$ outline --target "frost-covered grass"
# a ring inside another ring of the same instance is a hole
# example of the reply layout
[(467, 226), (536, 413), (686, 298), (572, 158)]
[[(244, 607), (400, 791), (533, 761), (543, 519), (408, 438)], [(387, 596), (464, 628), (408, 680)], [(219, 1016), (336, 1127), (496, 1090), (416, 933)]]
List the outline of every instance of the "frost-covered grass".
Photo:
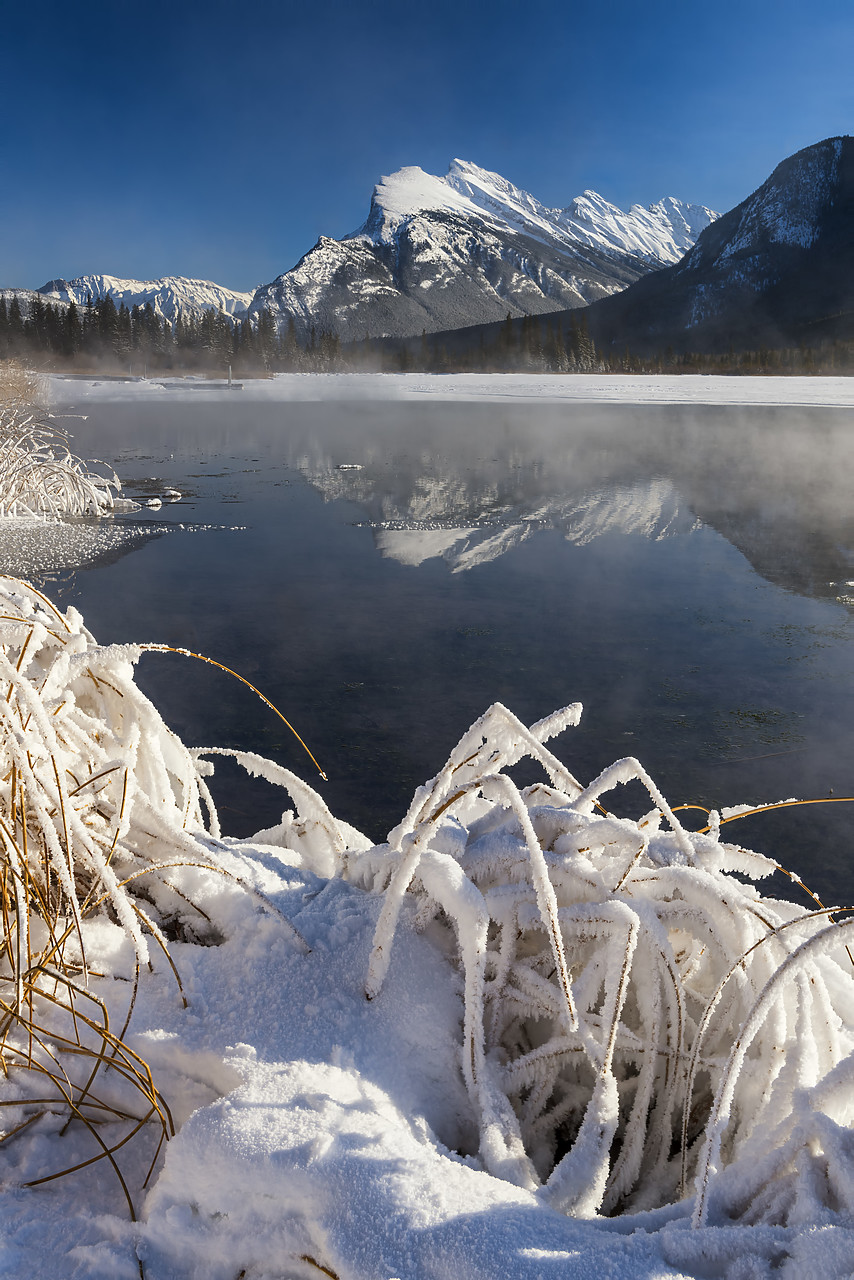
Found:
[(98, 515), (112, 507), (115, 495), (121, 488), (118, 478), (112, 471), (103, 476), (92, 470), (90, 465), (71, 452), (67, 435), (46, 413), (38, 378), (17, 366), (0, 364), (0, 516), (55, 517), (74, 515)]
[[(462, 1068), (480, 1127), (480, 1157), (489, 1172), (541, 1193), (553, 1207), (577, 1216), (661, 1207), (695, 1191), (694, 1224), (702, 1226), (720, 1181), (729, 1213), (783, 1223), (802, 1211), (807, 1165), (830, 1206), (854, 1209), (847, 1172), (811, 1146), (810, 1109), (820, 1095), (825, 1123), (847, 1123), (854, 1075), (851, 996), (854, 992), (854, 963), (847, 945), (852, 928), (832, 914), (762, 897), (750, 882), (771, 875), (777, 863), (721, 839), (719, 813), (700, 834), (687, 831), (636, 759), (622, 760), (583, 787), (542, 744), (579, 718), (577, 705), (528, 729), (501, 706), (493, 707), (461, 740), (442, 772), (419, 793), (386, 849), (365, 854), (348, 873), (375, 887), (386, 886), (366, 990), (376, 997), (390, 962), (395, 927), (406, 891), (415, 892), (419, 927), (432, 927), (464, 974), (465, 1005)], [(623, 819), (602, 807), (607, 793), (628, 782), (640, 783), (654, 807), (639, 821)], [(520, 791), (504, 771), (525, 755), (542, 763), (549, 781)], [(717, 1173), (742, 1161), (742, 1175), (723, 1184)]]
[[(132, 1013), (141, 968), (150, 967), (152, 944), (159, 949), (182, 987), (169, 955), (166, 933), (203, 942), (217, 934), (210, 918), (175, 880), (174, 872), (192, 867), (225, 873), (211, 846), (199, 843), (208, 823), (218, 832), (216, 813), (202, 778), (205, 768), (171, 732), (132, 680), (140, 649), (98, 646), (73, 607), (63, 614), (36, 589), (14, 579), (0, 579), (0, 719), (0, 820), (3, 933), (0, 972), (0, 1066), (32, 1080), (18, 1087), (35, 1100), (20, 1117), (20, 1094), (10, 1101), (15, 1117), (6, 1126), (7, 1136), (57, 1107), (89, 1128), (103, 1157), (113, 1162), (113, 1147), (99, 1140), (96, 1126), (107, 1115), (125, 1115), (136, 1127), (156, 1118), (165, 1139), (174, 1131), (169, 1109), (155, 1087), (147, 1067), (122, 1039)], [(99, 917), (117, 922), (135, 956), (132, 994), (122, 1030), (112, 1028), (107, 1007), (89, 988), (88, 924)], [(115, 1076), (132, 1086), (142, 1098), (118, 1099)], [(106, 1096), (96, 1090), (96, 1077), (108, 1084)]]
[[(854, 1234), (854, 969), (845, 914), (777, 900), (756, 887), (777, 865), (723, 838), (735, 813), (710, 814), (703, 832), (689, 831), (636, 760), (619, 761), (588, 785), (576, 779), (545, 744), (579, 719), (576, 704), (528, 728), (497, 704), (472, 727), (380, 847), (334, 817), (313, 788), (261, 756), (236, 753), (243, 766), (288, 789), (293, 804), (276, 827), (243, 842), (222, 836), (205, 781), (217, 752), (186, 749), (135, 685), (132, 668), (146, 646), (99, 646), (73, 608), (63, 613), (25, 583), (0, 581), (2, 947), (0, 951), (2, 1203), (9, 1226), (0, 1253), (7, 1274), (138, 1276), (138, 1257), (149, 1280), (336, 1275), (342, 1280), (518, 1280), (546, 1274), (636, 1276), (848, 1275)], [(618, 816), (618, 787), (644, 788), (649, 810), (640, 820)], [(540, 763), (544, 781), (518, 788), (511, 770), (525, 756)], [(141, 1220), (126, 1228), (129, 1202)]]

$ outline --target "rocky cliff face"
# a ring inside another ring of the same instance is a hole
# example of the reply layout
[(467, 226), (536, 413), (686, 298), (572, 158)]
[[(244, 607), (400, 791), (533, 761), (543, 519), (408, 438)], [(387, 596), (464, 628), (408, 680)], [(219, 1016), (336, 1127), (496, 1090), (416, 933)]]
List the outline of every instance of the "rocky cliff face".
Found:
[(198, 317), (206, 310), (222, 311), (235, 318), (245, 316), (253, 293), (233, 291), (212, 282), (179, 277), (167, 277), (152, 281), (142, 281), (95, 274), (82, 276), (70, 281), (59, 279), (51, 280), (37, 291), (49, 302), (74, 303), (79, 306), (85, 305), (89, 296), (94, 303), (110, 295), (117, 308), (123, 303), (131, 311), (135, 305), (142, 307), (149, 303), (160, 318), (173, 322), (178, 318)]
[(676, 265), (637, 282), (621, 296), (598, 304), (590, 312), (591, 328), (600, 343), (626, 345), (639, 350), (660, 349), (672, 344), (675, 349), (724, 350), (729, 346), (790, 345), (827, 336), (848, 336), (854, 325), (854, 138), (838, 137), (819, 142), (782, 162), (757, 192), (705, 229), (683, 259)]

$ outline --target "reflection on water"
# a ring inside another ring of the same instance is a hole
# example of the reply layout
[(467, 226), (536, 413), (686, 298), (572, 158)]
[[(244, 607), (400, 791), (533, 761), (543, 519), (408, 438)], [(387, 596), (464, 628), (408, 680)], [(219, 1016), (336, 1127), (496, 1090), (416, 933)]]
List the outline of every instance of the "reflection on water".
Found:
[[(671, 481), (657, 476), (650, 481), (631, 486), (615, 485), (607, 489), (590, 491), (577, 496), (561, 495), (520, 512), (485, 515), (473, 526), (442, 523), (466, 518), (467, 512), (454, 513), (443, 510), (444, 503), (437, 503), (435, 514), (375, 523), (377, 550), (403, 564), (418, 565), (427, 559), (442, 558), (454, 572), (467, 571), (497, 558), (542, 530), (557, 529), (567, 541), (581, 546), (606, 533), (635, 534), (655, 540), (680, 532), (687, 533), (700, 526), (690, 513), (682, 509)], [(418, 500), (416, 507), (427, 505)], [(428, 496), (420, 492), (418, 499)]]
[[(557, 746), (577, 774), (589, 777), (621, 755), (638, 755), (671, 800), (718, 806), (798, 795), (854, 794), (849, 764), (854, 685), (848, 594), (854, 597), (854, 528), (849, 414), (828, 410), (719, 410), (676, 407), (401, 404), (258, 404), (248, 399), (223, 404), (96, 405), (75, 437), (76, 451), (113, 462), (133, 494), (178, 489), (185, 497), (150, 518), (173, 536), (146, 540), (133, 555), (77, 574), (71, 595), (99, 640), (156, 640), (200, 650), (234, 667), (263, 689), (297, 726), (331, 777), (320, 787), (334, 811), (379, 838), (399, 819), (415, 785), (435, 772), (460, 734), (491, 701), (501, 700), (529, 722), (574, 699), (585, 702), (585, 717)], [(265, 709), (228, 677), (174, 657), (146, 656), (139, 679), (187, 742), (257, 749), (310, 776), (295, 745)], [(854, 897), (854, 870), (848, 866), (846, 807), (827, 806), (734, 824), (732, 837), (772, 848), (834, 901)], [(273, 822), (280, 802), (261, 784), (251, 788), (224, 781), (225, 827), (241, 834)]]
[(683, 506), (671, 480), (659, 475), (627, 483), (572, 465), (572, 453), (554, 457), (554, 444), (541, 443), (550, 456), (531, 452), (531, 441), (525, 450), (517, 446), (503, 457), (462, 460), (458, 454), (421, 455), (416, 464), (406, 454), (394, 459), (395, 490), (387, 488), (385, 459), (372, 450), (357, 471), (335, 462), (330, 454), (305, 453), (292, 460), (303, 476), (328, 499), (347, 498), (366, 510), (365, 524), (375, 530), (375, 544), (382, 555), (414, 567), (432, 558), (442, 558), (453, 572), (467, 571), (496, 559), (544, 530), (558, 530), (566, 540), (579, 546), (607, 533), (637, 534), (654, 540), (700, 527), (696, 517)]
[[(313, 438), (302, 453), (296, 443), (290, 462), (329, 499), (348, 498), (363, 507), (381, 552), (410, 565), (439, 555), (457, 572), (494, 558), (542, 529), (557, 528), (568, 541), (581, 544), (610, 531), (656, 539), (709, 524), (739, 548), (765, 578), (806, 594), (831, 597), (854, 569), (854, 509), (851, 498), (853, 428), (850, 411), (661, 407), (543, 409), (534, 417), (527, 406), (514, 424), (504, 408), (441, 407), (432, 412), (438, 422), (424, 424), (430, 448), (414, 454), (378, 420), (358, 471), (343, 470), (337, 460), (346, 443), (340, 434)], [(443, 417), (466, 419), (478, 412), (492, 419), (486, 434), (467, 421), (463, 438)]]

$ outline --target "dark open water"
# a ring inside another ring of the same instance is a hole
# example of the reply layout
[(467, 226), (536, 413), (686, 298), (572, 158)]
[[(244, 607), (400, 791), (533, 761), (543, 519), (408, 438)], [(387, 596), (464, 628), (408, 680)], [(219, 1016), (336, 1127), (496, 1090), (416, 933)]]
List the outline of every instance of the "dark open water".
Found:
[[(131, 496), (180, 489), (182, 502), (122, 520), (164, 530), (84, 569), (49, 572), (39, 580), (65, 606), (74, 602), (100, 641), (154, 640), (197, 649), (233, 667), (259, 686), (297, 727), (330, 776), (324, 785), (281, 724), (245, 688), (218, 671), (176, 656), (144, 656), (138, 680), (185, 742), (258, 750), (315, 781), (335, 813), (379, 839), (400, 818), (414, 787), (437, 771), (464, 728), (493, 701), (500, 699), (528, 723), (577, 698), (585, 704), (582, 726), (557, 741), (556, 750), (584, 781), (624, 754), (637, 755), (673, 804), (688, 800), (709, 806), (853, 792), (854, 656), (851, 613), (854, 600), (854, 425), (849, 411), (610, 406), (454, 405), (443, 403), (269, 404), (232, 394), (204, 402), (86, 403), (87, 422), (68, 419), (77, 452), (114, 462)], [(854, 901), (853, 806), (834, 804), (747, 819), (730, 827), (731, 838), (771, 852), (833, 902)], [(244, 835), (279, 819), (281, 796), (265, 784), (237, 784), (227, 775), (220, 790), (225, 830)], [(640, 798), (627, 791), (611, 806), (637, 812)]]

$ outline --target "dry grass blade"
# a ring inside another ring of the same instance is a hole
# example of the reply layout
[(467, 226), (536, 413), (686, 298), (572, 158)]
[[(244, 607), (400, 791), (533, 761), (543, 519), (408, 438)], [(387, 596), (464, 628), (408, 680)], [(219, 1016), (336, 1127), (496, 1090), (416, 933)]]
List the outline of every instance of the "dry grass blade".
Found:
[(170, 652), (193, 658), (218, 668), (234, 677), (255, 693), (282, 721), (304, 749), (324, 780), (328, 780), (327, 776), (300, 735), (283, 714), (259, 689), (247, 679), (224, 664), (216, 660), (185, 648), (153, 643), (139, 645), (140, 652)]

